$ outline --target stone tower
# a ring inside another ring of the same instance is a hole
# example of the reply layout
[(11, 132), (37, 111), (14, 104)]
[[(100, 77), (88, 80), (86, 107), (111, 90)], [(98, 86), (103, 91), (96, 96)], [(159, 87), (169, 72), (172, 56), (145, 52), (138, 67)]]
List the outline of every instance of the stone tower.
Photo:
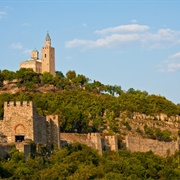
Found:
[(0, 123), (0, 132), (4, 134), (7, 138), (7, 143), (21, 142), (26, 140), (29, 139), (35, 142), (36, 143), (47, 144), (47, 128), (46, 130), (47, 124), (46, 117), (41, 116), (37, 114), (35, 104), (31, 101), (28, 102), (26, 101), (21, 102), (17, 101), (16, 102), (12, 101), (8, 102), (10, 103), (6, 102), (4, 104), (4, 118)]
[(4, 116), (3, 120), (0, 120), (0, 133), (4, 135), (5, 141), (5, 142), (10, 143), (17, 143), (24, 142), (27, 140), (31, 140), (39, 144), (46, 144), (49, 148), (53, 145), (58, 146), (56, 147), (60, 148), (60, 127), (59, 123), (60, 119), (57, 115), (49, 115), (45, 117), (38, 114), (36, 110), (36, 105), (31, 101), (27, 102), (27, 101), (20, 102), (20, 101), (13, 102), (15, 101), (11, 101), (9, 102), (5, 102), (4, 105)]
[(34, 49), (31, 54), (32, 58), (32, 59), (37, 60), (39, 59), (39, 52), (35, 49)]
[(51, 39), (49, 35), (49, 33), (47, 33), (45, 40), (45, 45), (46, 46), (42, 47), (42, 73), (47, 72), (48, 72), (55, 76), (55, 51), (54, 47), (51, 47)]

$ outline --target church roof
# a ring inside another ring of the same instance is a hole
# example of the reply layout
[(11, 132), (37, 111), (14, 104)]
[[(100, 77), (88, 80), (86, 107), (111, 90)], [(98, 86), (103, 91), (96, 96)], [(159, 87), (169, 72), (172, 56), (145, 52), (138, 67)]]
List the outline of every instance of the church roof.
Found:
[(35, 49), (31, 52), (37, 52), (39, 51)]
[(35, 59), (31, 57), (32, 58), (30, 58), (23, 62), (42, 62), (42, 60), (40, 59)]
[(30, 58), (24, 62), (30, 62), (37, 61), (35, 59), (31, 58)]
[(50, 41), (51, 39), (49, 35), (49, 33), (47, 33), (46, 38), (45, 37), (46, 41)]

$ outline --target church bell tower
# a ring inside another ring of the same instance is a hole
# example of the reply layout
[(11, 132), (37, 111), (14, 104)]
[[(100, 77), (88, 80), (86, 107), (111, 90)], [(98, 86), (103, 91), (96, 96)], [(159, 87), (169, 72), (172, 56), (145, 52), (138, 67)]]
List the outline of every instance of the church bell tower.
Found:
[(55, 75), (55, 51), (54, 47), (51, 47), (51, 39), (49, 35), (49, 33), (47, 33), (45, 40), (45, 46), (42, 47), (42, 73), (47, 72), (51, 73), (54, 77)]

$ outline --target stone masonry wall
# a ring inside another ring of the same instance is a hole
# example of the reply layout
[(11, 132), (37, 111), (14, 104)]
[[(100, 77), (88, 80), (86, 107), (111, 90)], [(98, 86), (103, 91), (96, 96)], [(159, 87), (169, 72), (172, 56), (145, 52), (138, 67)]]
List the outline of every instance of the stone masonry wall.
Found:
[(106, 136), (106, 138), (103, 138), (100, 133), (90, 133), (86, 134), (70, 133), (60, 133), (61, 145), (61, 146), (69, 144), (76, 142), (83, 144), (84, 144), (93, 148), (93, 149), (97, 149), (100, 155), (102, 154), (102, 150), (114, 150), (114, 151), (118, 150), (117, 136)]
[(4, 105), (4, 118), (1, 124), (1, 128), (0, 130), (3, 134), (7, 136), (7, 141), (8, 143), (15, 142), (15, 135), (24, 135), (25, 137), (26, 138), (34, 140), (33, 125), (33, 112), (34, 104), (31, 102), (23, 102), (22, 104), (19, 102), (8, 102), (10, 103), (5, 102)]
[(62, 148), (64, 144), (65, 145), (71, 144), (77, 142), (81, 144), (84, 144), (94, 149), (97, 149), (100, 155), (101, 153), (102, 155), (102, 148), (101, 137), (99, 133), (90, 133), (86, 134), (70, 133), (60, 133), (60, 140), (61, 146)]
[(0, 144), (0, 157), (2, 157), (8, 154), (9, 154), (10, 150), (11, 150), (12, 146), (11, 144)]
[(15, 145), (16, 149), (23, 153), (24, 153), (26, 159), (28, 159), (29, 155), (30, 157), (31, 149), (31, 145), (27, 143), (15, 143)]
[(22, 103), (18, 101), (18, 102), (11, 101), (8, 103), (9, 102), (4, 102), (4, 119), (11, 118), (13, 114), (19, 114), (24, 117), (29, 117), (33, 116), (33, 111), (31, 110), (35, 107), (34, 103), (30, 102), (24, 101)]
[(113, 151), (117, 151), (118, 149), (118, 141), (117, 136), (105, 136), (105, 141), (106, 139), (107, 146), (109, 146), (110, 150)]
[(47, 131), (46, 118), (43, 116), (39, 115), (35, 112), (34, 111), (33, 120), (33, 124), (34, 138), (34, 142), (37, 143), (43, 144), (47, 144)]
[(175, 151), (179, 150), (179, 148), (178, 141), (166, 142), (156, 140), (148, 139), (144, 139), (140, 137), (126, 136), (126, 148), (132, 152), (138, 152), (136, 151), (145, 152), (152, 150), (151, 151), (154, 153), (161, 156), (165, 157), (169, 154), (170, 155), (175, 153)]
[(161, 113), (153, 116), (148, 115), (139, 113), (138, 112), (134, 112), (133, 115), (133, 117), (131, 118), (136, 119), (141, 119), (141, 120), (145, 119), (149, 119), (153, 120), (157, 119), (158, 120), (165, 121), (176, 122), (180, 120), (180, 116), (178, 115), (169, 117), (165, 114)]
[(102, 144), (101, 137), (99, 133), (88, 133), (87, 138), (87, 140), (89, 140), (94, 143), (95, 147), (95, 149), (97, 149), (100, 155), (101, 153), (102, 155)]
[(57, 115), (50, 115), (46, 117), (47, 125), (47, 141), (48, 145), (52, 145), (53, 144), (57, 146), (59, 150), (60, 146), (60, 133), (59, 118)]
[(41, 116), (37, 114), (35, 104), (31, 101), (29, 102), (25, 101), (21, 102), (17, 101), (19, 102), (5, 102), (4, 105), (4, 118), (0, 123), (0, 131), (3, 135), (7, 136), (7, 143), (11, 143), (15, 142), (15, 137), (16, 135), (20, 135), (24, 136), (24, 139), (30, 139), (34, 141), (36, 143), (46, 144), (47, 142), (47, 130), (46, 117)]
[(28, 144), (24, 144), (30, 140), (34, 141), (34, 143), (39, 144), (49, 145), (51, 148), (51, 145), (57, 145), (59, 149), (60, 147), (60, 138), (59, 117), (56, 115), (50, 115), (46, 117), (42, 116), (37, 113), (35, 104), (31, 101), (29, 102), (25, 101), (21, 102), (20, 101), (14, 102), (10, 101), (12, 102), (5, 102), (4, 105), (4, 119), (0, 121), (0, 143), (7, 143), (7, 144), (11, 143), (15, 143), (17, 148), (18, 149), (23, 152), (25, 152), (24, 148), (25, 148), (28, 156), (29, 148)]

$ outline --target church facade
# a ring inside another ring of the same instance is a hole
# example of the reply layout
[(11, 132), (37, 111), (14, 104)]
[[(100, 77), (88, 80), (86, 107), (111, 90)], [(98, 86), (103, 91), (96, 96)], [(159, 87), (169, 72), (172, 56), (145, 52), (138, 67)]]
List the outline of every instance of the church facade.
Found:
[(34, 72), (43, 74), (44, 72), (48, 72), (55, 76), (55, 48), (51, 46), (51, 39), (49, 35), (49, 33), (47, 33), (45, 40), (45, 44), (42, 48), (42, 53), (41, 51), (42, 56), (40, 60), (39, 56), (39, 52), (35, 49), (32, 51), (31, 56), (28, 60), (25, 61), (20, 63), (20, 68), (31, 68), (35, 71)]

